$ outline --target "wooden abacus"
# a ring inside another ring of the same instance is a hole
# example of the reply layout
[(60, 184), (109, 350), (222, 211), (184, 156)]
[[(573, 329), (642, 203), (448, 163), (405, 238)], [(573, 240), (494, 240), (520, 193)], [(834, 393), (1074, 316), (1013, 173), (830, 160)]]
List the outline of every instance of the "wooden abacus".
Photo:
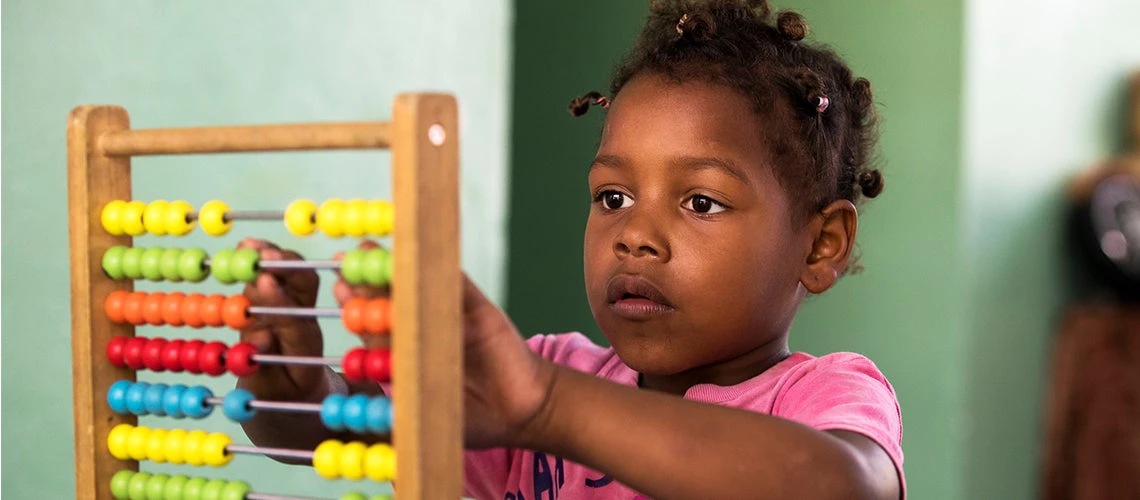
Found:
[[(398, 494), (401, 499), (459, 498), (462, 493), (462, 413), (461, 280), (459, 259), (458, 132), (456, 103), (451, 96), (435, 94), (404, 94), (395, 98), (391, 122), (274, 125), (131, 130), (127, 111), (117, 106), (80, 106), (71, 112), (67, 130), (75, 441), (77, 499), (113, 499), (111, 483), (117, 474), (122, 484), (138, 469), (139, 452), (125, 460), (112, 455), (108, 441), (116, 427), (124, 437), (137, 422), (136, 414), (112, 410), (108, 398), (113, 385), (132, 386), (142, 361), (123, 362), (121, 348), (135, 333), (135, 321), (114, 322), (104, 311), (109, 298), (133, 293), (133, 281), (110, 279), (102, 259), (114, 247), (131, 247), (133, 231), (107, 231), (103, 211), (113, 201), (131, 199), (131, 160), (132, 156), (345, 149), (391, 149), (394, 208), (391, 276), (397, 276), (391, 299), (392, 400), (395, 414), (391, 437), (399, 467)], [(285, 498), (251, 493), (243, 485), (236, 498)], [(109, 345), (119, 350), (118, 367), (105, 358)], [(189, 228), (195, 214), (184, 212), (176, 217)], [(213, 365), (223, 364), (224, 354), (214, 349)], [(226, 455), (240, 446), (213, 451)], [(134, 225), (148, 222), (138, 213)], [(218, 223), (227, 215), (217, 211)], [(172, 362), (179, 363), (176, 348)]]

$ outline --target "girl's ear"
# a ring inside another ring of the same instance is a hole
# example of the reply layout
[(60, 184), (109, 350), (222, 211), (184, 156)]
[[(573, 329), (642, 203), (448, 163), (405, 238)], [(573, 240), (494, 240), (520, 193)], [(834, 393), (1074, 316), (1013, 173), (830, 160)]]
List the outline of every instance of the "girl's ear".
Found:
[(804, 268), (800, 281), (808, 291), (814, 294), (822, 293), (834, 285), (847, 268), (854, 244), (858, 222), (858, 213), (853, 203), (847, 200), (836, 200), (819, 212), (808, 225), (812, 239), (808, 250)]

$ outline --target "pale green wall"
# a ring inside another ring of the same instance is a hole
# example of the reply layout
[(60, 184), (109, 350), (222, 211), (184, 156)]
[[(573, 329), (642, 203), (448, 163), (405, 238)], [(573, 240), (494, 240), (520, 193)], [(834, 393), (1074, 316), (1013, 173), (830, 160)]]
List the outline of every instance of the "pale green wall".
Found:
[(969, 342), (961, 370), (968, 389), (964, 409), (965, 450), (963, 498), (1033, 498), (1037, 492), (1049, 352), (1054, 331), (1066, 301), (1073, 298), (1076, 284), (1067, 273), (1063, 236), (1063, 185), (1074, 172), (1119, 151), (1124, 133), (1125, 85), (1128, 73), (1140, 68), (1140, 3), (1130, 0), (1054, 2), (970, 0), (966, 9), (966, 54), (963, 158), (964, 162), (961, 245), (968, 283)]
[[(135, 128), (307, 121), (388, 119), (392, 97), (399, 91), (439, 90), (458, 94), (461, 108), (463, 172), (464, 265), (494, 297), (500, 297), (503, 280), (509, 52), (511, 8), (509, 1), (354, 2), (208, 1), (183, 2), (125, 1), (4, 1), (3, 6), (3, 284), (3, 406), (3, 493), (10, 498), (67, 498), (73, 496), (65, 157), (65, 122), (71, 107), (89, 102), (125, 105)], [(356, 152), (140, 159), (135, 161), (135, 196), (142, 200), (183, 198), (197, 204), (216, 197), (246, 210), (282, 207), (293, 198), (387, 196), (389, 171), (386, 154)], [(225, 470), (194, 469), (189, 473), (253, 480), (254, 487), (267, 492), (333, 495), (347, 485), (328, 486), (309, 469), (284, 467), (259, 458), (239, 457)], [(243, 225), (232, 236), (211, 240), (198, 235), (179, 240), (142, 237), (136, 244), (217, 248), (237, 242), (239, 233), (276, 238), (314, 257), (326, 257), (351, 242), (323, 239), (293, 240), (277, 225)], [(237, 427), (216, 416), (203, 422), (142, 420), (149, 425), (222, 429), (244, 441)], [(328, 329), (328, 352), (342, 352), (353, 339), (336, 325)], [(233, 341), (231, 330), (205, 331), (198, 336)], [(232, 386), (233, 378), (223, 377), (210, 383), (218, 392)], [(179, 330), (148, 328), (142, 335), (172, 335)], [(221, 293), (220, 285), (202, 285), (193, 289)], [(170, 380), (144, 372), (145, 380)], [(143, 284), (141, 290), (171, 289)], [(322, 302), (332, 301), (325, 289)]]

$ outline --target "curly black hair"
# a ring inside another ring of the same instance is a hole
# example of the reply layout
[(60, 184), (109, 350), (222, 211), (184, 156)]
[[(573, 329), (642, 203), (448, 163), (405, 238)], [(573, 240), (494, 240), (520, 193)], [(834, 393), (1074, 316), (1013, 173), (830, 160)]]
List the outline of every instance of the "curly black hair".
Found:
[[(613, 97), (636, 75), (650, 72), (678, 82), (701, 80), (731, 88), (751, 100), (758, 115), (775, 117), (787, 126), (766, 138), (777, 163), (777, 177), (797, 202), (797, 215), (813, 214), (838, 198), (857, 202), (878, 196), (883, 190), (883, 175), (870, 165), (878, 135), (870, 81), (855, 77), (842, 59), (831, 49), (803, 42), (809, 30), (804, 18), (795, 12), (781, 12), (773, 18), (767, 0), (660, 0), (651, 3), (650, 14), (637, 42), (615, 70), (610, 90)], [(581, 116), (593, 105), (608, 107), (609, 101), (599, 93), (593, 92), (573, 100), (568, 108), (573, 116)]]

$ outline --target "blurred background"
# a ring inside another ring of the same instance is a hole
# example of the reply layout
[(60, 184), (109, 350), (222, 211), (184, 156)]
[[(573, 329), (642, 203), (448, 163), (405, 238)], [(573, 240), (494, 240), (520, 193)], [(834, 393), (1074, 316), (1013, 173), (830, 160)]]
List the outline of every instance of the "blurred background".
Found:
[[(2, 144), (3, 334), (3, 475), (2, 492), (16, 499), (73, 497), (65, 125), (69, 109), (82, 104), (118, 104), (129, 110), (134, 128), (317, 121), (385, 120), (397, 92), (431, 90), (455, 93), (460, 101), (464, 267), (526, 334), (581, 331), (604, 343), (586, 305), (582, 282), (581, 241), (589, 199), (584, 175), (597, 143), (603, 113), (572, 119), (565, 110), (569, 99), (590, 90), (607, 90), (610, 70), (639, 31), (648, 2), (588, 0), (573, 2), (519, 1), (188, 2), (40, 0), (2, 1)], [(809, 352), (858, 351), (873, 359), (893, 383), (902, 404), (907, 477), (912, 499), (1010, 499), (1043, 497), (1050, 415), (1053, 343), (1074, 304), (1106, 301), (1066, 237), (1071, 178), (1106, 159), (1130, 154), (1128, 76), (1140, 67), (1140, 4), (1132, 0), (1043, 1), (928, 0), (785, 0), (773, 5), (805, 14), (814, 40), (832, 46), (874, 86), (882, 121), (881, 159), (887, 190), (863, 212), (859, 236), (865, 271), (806, 304), (793, 328), (792, 348)], [(385, 154), (352, 152), (135, 159), (133, 173), (136, 199), (225, 200), (237, 210), (282, 207), (295, 198), (368, 197), (389, 191)], [(250, 480), (259, 491), (329, 496), (350, 488), (329, 485), (306, 471), (244, 456), (225, 469), (225, 477)], [(218, 242), (195, 233), (178, 245), (217, 248), (247, 235), (276, 239), (315, 259), (333, 254), (347, 243), (318, 238), (295, 240), (281, 228), (252, 225)], [(353, 339), (334, 327), (328, 330), (328, 352), (342, 352)], [(202, 428), (234, 430), (232, 425), (208, 418)], [(232, 386), (232, 379), (213, 380), (216, 392)], [(143, 328), (140, 335), (172, 335)], [(142, 290), (174, 289), (143, 283)], [(144, 463), (144, 470), (174, 471)]]

